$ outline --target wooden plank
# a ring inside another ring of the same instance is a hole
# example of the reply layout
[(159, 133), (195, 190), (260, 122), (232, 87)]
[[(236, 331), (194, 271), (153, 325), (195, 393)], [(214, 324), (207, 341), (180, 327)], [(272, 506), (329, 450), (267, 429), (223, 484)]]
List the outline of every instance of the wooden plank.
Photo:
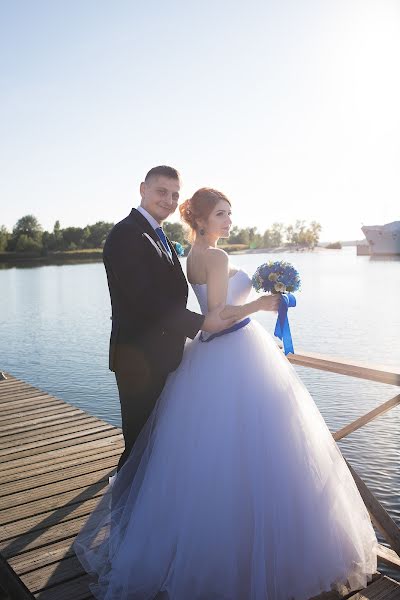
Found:
[(111, 468), (117, 464), (120, 456), (119, 449), (106, 453), (99, 454), (88, 461), (75, 461), (75, 463), (62, 469), (58, 469), (32, 478), (26, 478), (4, 484), (0, 488), (0, 498), (8, 495), (13, 494), (27, 490), (31, 491), (37, 487), (41, 487), (48, 484), (66, 480), (82, 474), (95, 471), (110, 465)]
[[(0, 438), (16, 433), (24, 432), (25, 433), (32, 430), (36, 431), (42, 427), (44, 427), (48, 424), (60, 423), (66, 419), (77, 420), (72, 417), (78, 417), (83, 418), (87, 416), (87, 414), (79, 409), (63, 410), (49, 410), (47, 408), (45, 412), (41, 412), (38, 416), (33, 419), (31, 414), (26, 417), (22, 415), (17, 416), (16, 419), (10, 420), (6, 424), (0, 425)], [(0, 439), (0, 445), (3, 440)]]
[(13, 445), (20, 445), (21, 440), (24, 442), (29, 440), (33, 437), (44, 436), (52, 437), (53, 432), (55, 435), (62, 430), (70, 429), (79, 423), (98, 423), (98, 420), (92, 421), (93, 418), (84, 413), (72, 411), (72, 412), (65, 414), (64, 413), (49, 415), (46, 420), (40, 419), (35, 428), (30, 425), (25, 425), (23, 421), (21, 428), (14, 428), (9, 430), (7, 436), (6, 432), (1, 432), (0, 437), (0, 447), (6, 448), (10, 446), (9, 441), (13, 441)]
[(1, 447), (0, 454), (4, 454), (10, 447), (14, 452), (18, 446), (18, 450), (28, 446), (32, 443), (41, 442), (45, 436), (47, 442), (50, 442), (52, 438), (74, 431), (78, 432), (87, 430), (97, 426), (103, 422), (96, 418), (88, 415), (83, 419), (79, 419), (78, 423), (75, 426), (73, 418), (59, 425), (49, 425), (45, 427), (37, 429), (37, 433), (33, 434), (32, 432), (10, 434), (1, 441)]
[(29, 388), (30, 389), (38, 390), (39, 389), (23, 381), (17, 380), (7, 380), (5, 381), (0, 381), (0, 396), (5, 393), (8, 393), (10, 390), (25, 389)]
[(348, 435), (371, 421), (379, 416), (384, 414), (394, 407), (400, 404), (400, 394), (385, 402), (381, 405), (355, 420), (349, 424), (345, 426), (336, 432), (332, 434), (336, 442)]
[(1, 384), (0, 386), (0, 407), (6, 407), (10, 403), (11, 403), (13, 398), (22, 399), (25, 395), (28, 399), (33, 396), (45, 395), (57, 399), (46, 391), (33, 388), (30, 386), (26, 386), (16, 389), (3, 390), (1, 393)]
[(36, 452), (38, 448), (49, 448), (59, 447), (63, 444), (70, 442), (75, 444), (79, 440), (85, 441), (83, 438), (94, 434), (112, 430), (112, 426), (105, 424), (96, 425), (94, 422), (93, 426), (78, 430), (73, 433), (64, 433), (50, 439), (43, 439), (35, 440), (31, 442), (22, 444), (18, 448), (14, 445), (5, 449), (0, 448), (0, 463), (7, 462), (11, 457), (14, 458), (25, 456)]
[(26, 586), (32, 593), (36, 593), (42, 589), (77, 577), (84, 574), (83, 568), (76, 557), (72, 556), (61, 561), (22, 575), (21, 579)]
[(43, 442), (43, 444), (32, 444), (27, 448), (22, 449), (16, 448), (14, 453), (10, 450), (2, 457), (0, 449), (0, 456), (1, 470), (9, 468), (18, 460), (28, 457), (28, 460), (35, 460), (35, 458), (43, 453), (48, 453), (56, 450), (67, 451), (69, 447), (74, 447), (74, 450), (81, 444), (87, 443), (93, 441), (118, 435), (118, 431), (112, 426), (100, 426), (94, 431), (92, 430), (83, 434), (79, 432), (75, 435), (61, 436), (55, 442), (54, 438), (51, 443)]
[(49, 565), (75, 555), (73, 548), (73, 538), (60, 540), (60, 541), (28, 551), (10, 558), (8, 562), (16, 572), (20, 575), (24, 574)]
[(11, 390), (25, 389), (30, 388), (28, 389), (39, 391), (39, 388), (21, 380), (8, 380), (0, 382), (0, 395), (7, 393)]
[(341, 357), (334, 357), (317, 353), (300, 351), (293, 354), (288, 354), (286, 357), (292, 364), (336, 373), (378, 382), (399, 386), (400, 384), (400, 370), (390, 366), (372, 365), (357, 361), (347, 360)]
[(21, 420), (29, 420), (35, 417), (35, 415), (41, 416), (46, 414), (55, 414), (58, 412), (64, 412), (72, 410), (79, 410), (84, 414), (89, 414), (77, 406), (73, 406), (70, 404), (51, 402), (47, 402), (43, 405), (32, 403), (31, 405), (15, 406), (12, 410), (8, 410), (0, 413), (0, 427), (6, 426), (14, 420), (16, 419)]
[(108, 433), (98, 434), (94, 440), (75, 444), (68, 446), (62, 446), (56, 450), (51, 450), (28, 456), (11, 460), (7, 463), (3, 463), (0, 472), (0, 480), (9, 478), (13, 479), (13, 473), (17, 478), (20, 474), (28, 477), (30, 473), (35, 474), (36, 470), (53, 470), (58, 467), (58, 463), (67, 460), (74, 460), (74, 457), (92, 454), (102, 450), (103, 447), (115, 446), (123, 449), (123, 437), (119, 429), (116, 428)]
[(85, 575), (41, 591), (34, 594), (34, 597), (38, 600), (92, 600), (94, 597), (90, 594), (89, 585), (94, 580), (88, 575)]
[(6, 395), (3, 394), (0, 399), (0, 408), (9, 407), (7, 406), (12, 406), (14, 402), (18, 402), (24, 399), (31, 399), (40, 396), (53, 397), (43, 391), (35, 390), (27, 390), (25, 391), (21, 391), (17, 393), (10, 393)]
[(75, 518), (47, 528), (38, 530), (34, 532), (30, 532), (3, 542), (1, 542), (1, 554), (12, 564), (12, 557), (23, 556), (30, 551), (47, 548), (53, 544), (63, 541), (67, 541), (71, 545), (78, 534), (89, 517), (88, 513)]
[(5, 376), (8, 378), (0, 380), (0, 385), (1, 387), (5, 387), (11, 384), (21, 383), (25, 383), (24, 382), (11, 376)]
[(86, 500), (103, 494), (108, 485), (108, 477), (104, 477), (99, 481), (90, 484), (86, 487), (65, 491), (51, 497), (43, 498), (22, 505), (14, 506), (10, 506), (0, 512), (0, 523), (3, 524), (14, 522), (20, 519), (28, 518), (33, 516), (44, 515), (50, 511), (61, 511)]
[(3, 375), (5, 375), (7, 379), (0, 381), (0, 385), (6, 385), (7, 383), (14, 382), (19, 382), (23, 381), (21, 380), (9, 373), (2, 371)]
[(1, 371), (0, 374), (0, 387), (1, 385), (5, 385), (8, 383), (15, 381), (20, 381), (11, 375), (3, 371)]
[(42, 408), (56, 406), (61, 406), (64, 404), (63, 401), (55, 399), (50, 396), (42, 396), (36, 397), (33, 398), (25, 399), (9, 405), (4, 405), (3, 409), (0, 405), (0, 422), (2, 422), (9, 414), (13, 414), (17, 411), (24, 412), (32, 410), (33, 407)]
[(387, 576), (383, 576), (369, 585), (364, 589), (351, 596), (352, 600), (400, 600), (400, 584)]
[[(32, 516), (0, 526), (0, 538), (5, 542), (8, 540), (24, 535), (27, 531), (31, 532), (46, 528), (89, 514), (97, 505), (104, 492), (102, 491), (95, 496), (80, 502), (60, 507), (56, 511), (52, 510), (47, 512)], [(20, 556), (26, 556), (26, 553)]]
[(41, 499), (48, 498), (53, 495), (61, 493), (68, 490), (78, 489), (91, 485), (107, 478), (115, 470), (115, 466), (117, 462), (115, 456), (110, 459), (106, 459), (101, 469), (99, 464), (96, 469), (90, 472), (85, 472), (70, 479), (59, 481), (38, 487), (28, 491), (24, 491), (13, 494), (10, 496), (4, 496), (0, 497), (0, 510), (9, 508), (10, 504), (14, 506), (22, 505), (28, 503)]
[(98, 458), (116, 454), (121, 454), (124, 446), (122, 440), (118, 440), (111, 444), (109, 443), (82, 451), (78, 451), (74, 453), (52, 459), (52, 461), (47, 460), (39, 463), (33, 463), (0, 473), (0, 486), (7, 483), (18, 481), (24, 479), (32, 479), (36, 476), (45, 474), (77, 464), (82, 464)]
[(395, 552), (400, 556), (400, 530), (394, 521), (372, 493), (347, 461), (346, 462), (354, 479), (361, 496), (369, 512), (373, 523), (382, 534)]
[(378, 550), (378, 560), (391, 567), (400, 570), (400, 556), (395, 552), (391, 549), (386, 547), (379, 543)]
[(84, 515), (54, 526), (32, 532), (28, 532), (21, 536), (5, 541), (0, 541), (0, 549), (2, 556), (8, 560), (15, 556), (40, 547), (44, 547), (61, 540), (69, 539), (71, 544), (79, 532), (88, 519), (88, 515)]

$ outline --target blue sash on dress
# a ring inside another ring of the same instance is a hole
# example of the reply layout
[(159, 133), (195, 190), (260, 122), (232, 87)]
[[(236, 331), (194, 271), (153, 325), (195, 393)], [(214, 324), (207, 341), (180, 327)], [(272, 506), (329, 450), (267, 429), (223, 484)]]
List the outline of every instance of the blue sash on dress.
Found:
[(236, 323), (232, 326), (231, 327), (211, 335), (207, 338), (204, 339), (203, 332), (200, 333), (200, 341), (203, 342), (208, 342), (217, 337), (230, 333), (239, 329), (247, 325), (251, 321), (250, 317), (247, 317), (247, 318), (240, 322)]

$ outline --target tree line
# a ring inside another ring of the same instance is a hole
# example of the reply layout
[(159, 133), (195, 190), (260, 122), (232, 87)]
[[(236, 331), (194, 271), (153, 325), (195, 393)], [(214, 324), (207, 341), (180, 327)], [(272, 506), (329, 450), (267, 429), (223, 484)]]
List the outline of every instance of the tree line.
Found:
[[(282, 247), (313, 248), (318, 244), (321, 230), (321, 226), (318, 222), (313, 221), (308, 225), (302, 220), (296, 220), (295, 224), (286, 226), (282, 223), (276, 222), (261, 234), (256, 227), (239, 228), (237, 225), (232, 228), (228, 239), (222, 239), (218, 242), (220, 246), (229, 245), (236, 245), (245, 246), (252, 249), (265, 249)], [(187, 247), (184, 227), (179, 223), (171, 223), (165, 222), (163, 227), (170, 239), (178, 242)]]
[[(4, 226), (0, 226), (0, 252), (33, 252), (45, 255), (49, 252), (81, 250), (102, 248), (109, 232), (114, 224), (102, 221), (83, 227), (71, 227), (61, 228), (60, 221), (56, 221), (51, 232), (43, 230), (35, 215), (25, 215), (18, 220), (10, 233)], [(308, 226), (303, 220), (297, 220), (294, 225), (285, 225), (281, 223), (275, 223), (261, 234), (256, 227), (240, 228), (236, 226), (232, 228), (229, 239), (220, 239), (220, 245), (238, 245), (253, 249), (274, 248), (285, 246), (312, 249), (318, 244), (321, 225), (313, 220)], [(187, 247), (186, 232), (181, 223), (164, 222), (163, 227), (166, 234), (170, 239)]]
[(34, 252), (44, 254), (51, 252), (101, 248), (104, 244), (106, 238), (114, 223), (99, 221), (92, 225), (88, 225), (84, 227), (71, 227), (61, 228), (60, 223), (57, 219), (54, 225), (52, 232), (43, 230), (35, 215), (26, 215), (19, 219), (13, 228), (12, 232), (8, 232), (4, 226), (0, 226), (0, 251), (5, 252)]
[(241, 229), (236, 226), (232, 228), (229, 238), (226, 243), (233, 244), (244, 244), (253, 249), (260, 248), (275, 248), (284, 246), (304, 248), (309, 248), (313, 249), (318, 243), (321, 230), (321, 225), (317, 222), (313, 220), (308, 226), (304, 220), (296, 220), (294, 225), (291, 224), (286, 226), (282, 223), (276, 222), (262, 233), (257, 231), (257, 227), (252, 227)]

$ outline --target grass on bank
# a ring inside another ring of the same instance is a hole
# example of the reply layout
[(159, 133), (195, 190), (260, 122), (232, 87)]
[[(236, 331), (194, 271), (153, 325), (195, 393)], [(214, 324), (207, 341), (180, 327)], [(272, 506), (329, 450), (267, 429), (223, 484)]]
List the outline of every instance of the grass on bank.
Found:
[(90, 259), (97, 260), (102, 260), (102, 248), (96, 249), (84, 249), (64, 251), (50, 252), (43, 254), (39, 252), (0, 252), (0, 262), (9, 262), (28, 261), (33, 260), (38, 261), (55, 262), (67, 260), (79, 260), (81, 259), (86, 260)]

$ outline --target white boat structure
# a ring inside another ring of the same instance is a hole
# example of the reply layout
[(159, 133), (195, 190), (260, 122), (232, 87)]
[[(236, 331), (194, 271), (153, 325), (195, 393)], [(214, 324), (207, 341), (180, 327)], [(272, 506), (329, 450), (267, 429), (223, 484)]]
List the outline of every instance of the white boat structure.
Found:
[(365, 236), (369, 246), (370, 251), (370, 255), (400, 255), (400, 221), (396, 221), (383, 225), (362, 226), (361, 229)]

